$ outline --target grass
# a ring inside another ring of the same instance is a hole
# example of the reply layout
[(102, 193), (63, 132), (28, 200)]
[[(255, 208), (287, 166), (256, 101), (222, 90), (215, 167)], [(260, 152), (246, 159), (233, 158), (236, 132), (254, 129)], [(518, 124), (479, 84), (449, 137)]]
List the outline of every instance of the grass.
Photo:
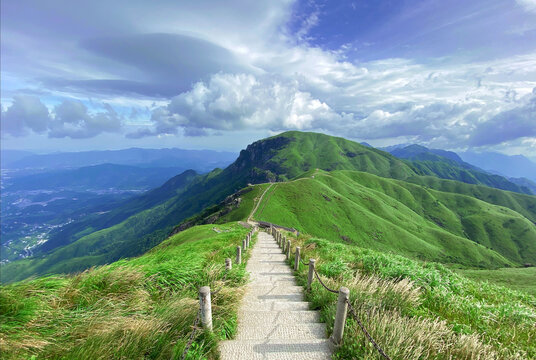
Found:
[(363, 172), (349, 171), (315, 172), (308, 173), (298, 180), (275, 184), (255, 214), (256, 220), (262, 220), (297, 229), (315, 236), (333, 241), (382, 251), (398, 253), (416, 259), (433, 261), (467, 267), (496, 268), (518, 266), (526, 262), (536, 264), (536, 227), (522, 215), (508, 208), (487, 203), (466, 195), (438, 191), (403, 181), (384, 178)]
[[(91, 269), (72, 276), (55, 276), (33, 279), (0, 287), (0, 345), (3, 359), (42, 358), (53, 359), (180, 359), (198, 309), (198, 288), (209, 284), (213, 290), (222, 286), (221, 280), (224, 273), (224, 259), (230, 257), (234, 259), (235, 249), (249, 231), (236, 223), (215, 226), (222, 232), (214, 232), (214, 225), (197, 226), (171, 237), (141, 257), (116, 262), (112, 264)], [(218, 340), (232, 337), (236, 330), (236, 307), (241, 294), (241, 287), (248, 278), (243, 265), (235, 265), (227, 277), (225, 286), (212, 300), (214, 334), (198, 332), (187, 359), (217, 358), (216, 344)]]
[(466, 269), (458, 270), (458, 273), (466, 277), (479, 282), (488, 282), (494, 284), (500, 285), (517, 290), (526, 292), (536, 297), (536, 267), (530, 267), (528, 268), (505, 268), (493, 270), (484, 270)]
[[(299, 239), (292, 238), (293, 246), (301, 246), (304, 259), (317, 258), (317, 269), (329, 287), (337, 289), (341, 286), (350, 288), (350, 300), (367, 329), (388, 355), (395, 359), (523, 359), (536, 358), (536, 327), (536, 298), (528, 294), (492, 284), (472, 281), (437, 263), (425, 262), (354, 246), (301, 235)], [(349, 316), (342, 345), (336, 352), (335, 359), (382, 359), (366, 339), (355, 321)], [(312, 303), (312, 307), (320, 310), (331, 334), (335, 314), (337, 295), (328, 292), (315, 280), (311, 292), (307, 293), (307, 300)], [(298, 281), (303, 286), (307, 280), (307, 269), (302, 265), (297, 273)]]

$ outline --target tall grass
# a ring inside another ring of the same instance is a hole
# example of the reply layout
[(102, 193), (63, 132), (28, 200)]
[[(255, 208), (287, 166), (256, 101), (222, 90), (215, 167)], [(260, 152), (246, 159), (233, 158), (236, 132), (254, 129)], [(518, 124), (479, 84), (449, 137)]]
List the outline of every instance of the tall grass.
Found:
[[(350, 299), (360, 319), (371, 334), (392, 359), (536, 359), (536, 298), (528, 294), (492, 284), (475, 282), (457, 274), (440, 264), (413, 260), (401, 256), (374, 251), (301, 235), (300, 239), (293, 239), (293, 244), (301, 247), (304, 259), (317, 258), (317, 269), (329, 287), (337, 289), (341, 286), (350, 288)], [(358, 325), (349, 314), (342, 346), (336, 352), (335, 359), (382, 359), (378, 353), (365, 337)], [(331, 333), (335, 316), (337, 295), (327, 292), (316, 280), (307, 296), (314, 307), (319, 309)], [(307, 277), (307, 266), (302, 266), (297, 274), (299, 283), (305, 284)]]
[[(233, 256), (235, 248), (249, 230), (237, 224), (218, 225), (220, 233), (213, 231), (213, 225), (195, 227), (170, 238), (143, 256), (88, 270), (73, 276), (56, 276), (40, 278), (0, 287), (0, 346), (2, 350), (2, 359), (25, 359), (34, 357), (40, 359), (179, 359), (188, 340), (198, 309), (197, 291), (200, 286), (210, 285), (213, 290), (222, 286), (221, 280), (224, 273), (224, 258)], [(247, 275), (243, 265), (233, 267), (222, 290), (212, 298), (214, 334), (198, 331), (187, 359), (217, 358), (216, 344), (218, 340), (229, 338), (236, 332), (236, 307), (241, 294), (240, 288), (246, 281)]]

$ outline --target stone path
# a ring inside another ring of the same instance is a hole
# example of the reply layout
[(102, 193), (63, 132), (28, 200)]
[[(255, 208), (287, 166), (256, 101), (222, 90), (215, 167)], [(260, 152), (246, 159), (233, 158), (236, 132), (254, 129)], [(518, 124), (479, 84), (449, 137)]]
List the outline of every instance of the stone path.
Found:
[(297, 286), (291, 269), (285, 262), (285, 258), (273, 237), (265, 232), (259, 232), (257, 244), (251, 250), (251, 256), (246, 267), (251, 279), (239, 309), (238, 320), (238, 333), (235, 340), (221, 342), (219, 347), (222, 359), (245, 360), (270, 359), (276, 360), (305, 359), (309, 360), (324, 359), (331, 359), (331, 351), (330, 342), (326, 337), (325, 324), (319, 322), (319, 312), (309, 310), (309, 304), (304, 301), (303, 290), (302, 286)]

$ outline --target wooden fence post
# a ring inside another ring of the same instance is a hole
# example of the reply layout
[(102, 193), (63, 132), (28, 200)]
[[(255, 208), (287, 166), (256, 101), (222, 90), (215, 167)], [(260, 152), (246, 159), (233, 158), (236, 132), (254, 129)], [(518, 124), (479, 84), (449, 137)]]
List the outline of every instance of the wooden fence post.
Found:
[(344, 329), (347, 315), (348, 305), (347, 301), (349, 298), (349, 289), (345, 287), (341, 287), (339, 291), (336, 314), (333, 333), (332, 336), (332, 341), (337, 345), (341, 344), (343, 337)]
[(299, 270), (300, 258), (300, 247), (296, 247), (295, 254), (295, 259), (294, 270), (297, 271)]
[(211, 296), (210, 293), (210, 289), (207, 285), (199, 289), (200, 312), (201, 322), (204, 329), (212, 331), (213, 328), (212, 323)]
[(241, 264), (241, 247), (239, 246), (237, 246), (236, 255), (236, 262), (237, 264)]
[(246, 239), (243, 239), (242, 244), (242, 248), (244, 251), (244, 253), (247, 248), (247, 243)]
[(226, 258), (225, 261), (225, 269), (227, 270), (231, 270), (232, 268), (232, 262), (231, 258)]
[(291, 241), (289, 240), (288, 239), (286, 250), (286, 260), (289, 260), (290, 258)]
[(307, 285), (307, 290), (310, 291), (312, 286), (312, 283), (314, 279), (315, 264), (316, 260), (314, 259), (310, 259), (309, 262), (308, 280)]

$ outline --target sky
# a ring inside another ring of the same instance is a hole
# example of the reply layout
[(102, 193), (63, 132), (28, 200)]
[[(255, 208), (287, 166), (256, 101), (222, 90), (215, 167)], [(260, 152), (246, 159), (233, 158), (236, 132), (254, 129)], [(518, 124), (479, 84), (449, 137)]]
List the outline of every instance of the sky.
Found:
[(142, 147), (153, 148), (172, 147), (237, 151), (253, 141), (288, 130), (317, 131), (379, 146), (408, 143), (453, 150), (495, 151), (536, 157), (536, 0), (329, 0), (182, 1), (96, 0), (81, 2), (57, 0), (1, 0), (1, 148), (45, 152)]

